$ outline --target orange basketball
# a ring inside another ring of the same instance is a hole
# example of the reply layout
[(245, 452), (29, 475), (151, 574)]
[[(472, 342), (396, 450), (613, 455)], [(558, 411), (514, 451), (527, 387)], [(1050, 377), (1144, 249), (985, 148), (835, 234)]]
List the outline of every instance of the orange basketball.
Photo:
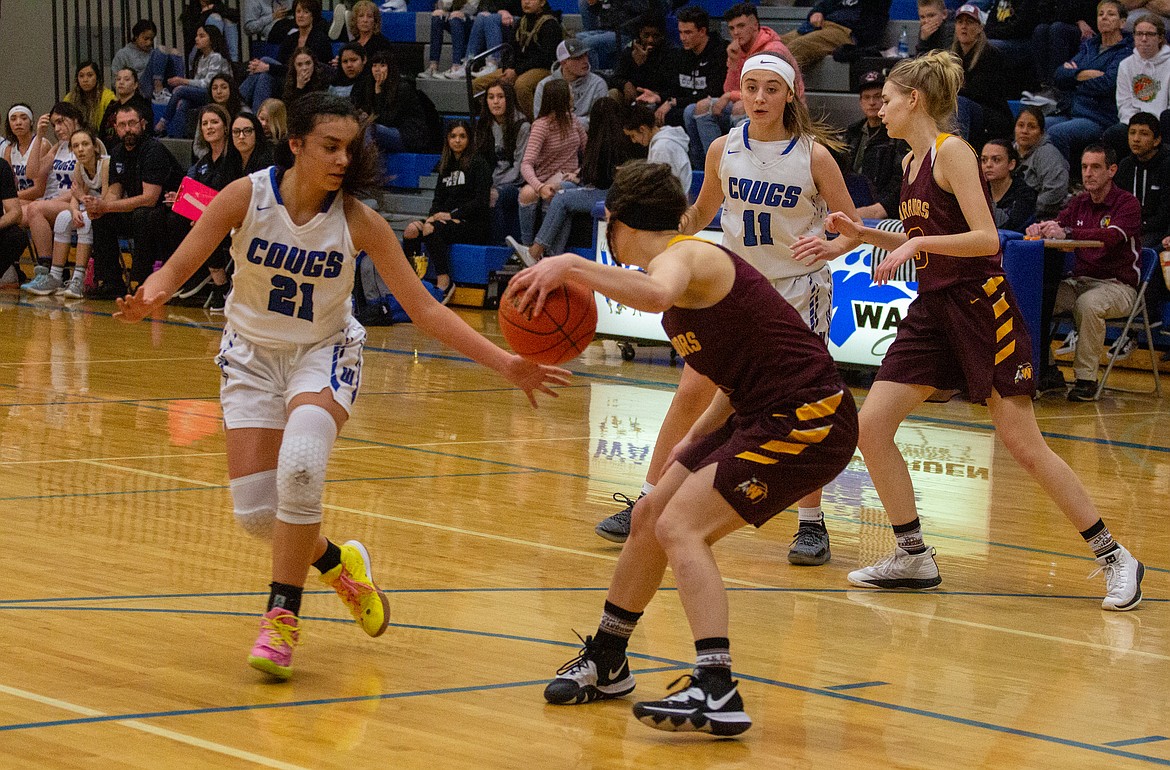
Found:
[(592, 290), (579, 284), (568, 282), (549, 293), (540, 315), (531, 317), (518, 311), (519, 296), (505, 294), (499, 308), (498, 317), (501, 330), (510, 347), (518, 354), (534, 362), (553, 365), (568, 361), (582, 352), (594, 338), (597, 322), (597, 307)]

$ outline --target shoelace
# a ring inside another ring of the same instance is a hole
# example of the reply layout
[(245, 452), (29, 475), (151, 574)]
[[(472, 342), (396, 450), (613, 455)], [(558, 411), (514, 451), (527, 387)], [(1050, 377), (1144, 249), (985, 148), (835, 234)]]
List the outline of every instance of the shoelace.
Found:
[[(693, 674), (688, 673), (677, 678), (669, 684), (667, 688), (670, 693), (662, 700), (684, 702), (693, 698), (702, 699), (702, 690), (698, 686), (698, 681)], [(692, 690), (698, 691), (699, 695), (695, 696), (690, 695)], [(679, 686), (679, 683), (684, 683)]]
[(567, 674), (584, 667), (589, 656), (593, 649), (593, 640), (592, 636), (582, 638), (579, 633), (574, 630), (574, 633), (582, 643), (583, 647), (577, 657), (568, 661), (559, 668), (557, 672), (558, 676), (560, 675)]
[[(1087, 580), (1091, 580), (1103, 572), (1105, 573), (1105, 578), (1108, 590), (1112, 590), (1115, 586), (1112, 583), (1118, 575), (1124, 575), (1124, 572), (1118, 569), (1116, 565), (1112, 564), (1107, 564), (1099, 566), (1087, 576)], [(1116, 586), (1118, 588), (1124, 588), (1124, 584)]]
[(625, 505), (624, 513), (629, 514), (636, 503), (636, 499), (632, 499), (623, 493), (617, 492), (619, 493), (613, 493), (612, 497), (614, 501)]
[(263, 618), (264, 629), (268, 632), (267, 644), (275, 648), (282, 645), (290, 648), (299, 644), (299, 638), (293, 636), (298, 627), (284, 620), (282, 616), (274, 618)]
[(336, 580), (333, 584), (334, 589), (348, 606), (360, 609), (361, 596), (369, 590), (353, 578), (345, 567), (343, 566)]
[(807, 527), (800, 527), (793, 537), (792, 545), (816, 539), (820, 532), (817, 530)]

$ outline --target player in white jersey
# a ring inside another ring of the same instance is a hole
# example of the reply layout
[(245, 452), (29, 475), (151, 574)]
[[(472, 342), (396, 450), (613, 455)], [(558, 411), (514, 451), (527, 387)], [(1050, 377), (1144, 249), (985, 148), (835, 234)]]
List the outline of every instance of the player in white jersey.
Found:
[[(45, 188), (41, 199), (29, 203), (24, 210), (24, 221), (29, 230), (38, 262), (33, 279), (21, 288), (35, 294), (52, 294), (64, 286), (63, 278), (52, 271), (49, 263), (53, 251), (55, 222), (60, 214), (69, 209), (77, 166), (77, 159), (70, 146), (70, 139), (75, 131), (85, 125), (80, 111), (70, 103), (58, 102), (49, 113), (39, 119), (34, 144), (48, 148), (37, 162), (29, 162), (29, 174), (37, 179), (45, 177)], [(105, 154), (105, 147), (99, 143), (97, 149), (99, 157)]]
[(29, 160), (35, 154), (43, 154), (48, 148), (44, 145), (36, 142), (35, 119), (30, 106), (18, 102), (10, 108), (7, 114), (5, 132), (8, 143), (4, 149), (4, 159), (12, 166), (22, 210), (30, 202), (39, 198), (43, 193), (43, 186), (36, 190), (36, 181), (30, 174), (28, 168)]
[[(825, 130), (811, 118), (805, 105), (794, 96), (795, 71), (790, 64), (772, 53), (752, 56), (744, 64), (740, 84), (749, 121), (714, 142), (708, 151), (703, 185), (696, 201), (684, 215), (679, 230), (692, 235), (707, 226), (722, 205), (723, 242), (763, 274), (823, 340), (828, 336), (832, 297), (832, 278), (825, 262), (852, 249), (860, 242), (850, 238), (824, 239), (823, 221), (829, 211), (839, 211), (852, 219), (858, 218), (838, 166), (824, 143), (834, 143)], [(664, 473), (673, 447), (684, 438), (715, 395), (715, 384), (686, 367), (660, 431), (642, 493), (647, 494)], [(799, 527), (787, 558), (796, 565), (821, 565), (829, 560), (831, 553), (818, 490), (798, 502)], [(628, 537), (633, 502), (626, 498), (627, 508), (597, 524), (596, 533), (617, 543)]]
[(554, 395), (548, 384), (567, 384), (568, 371), (533, 363), (497, 348), (429, 295), (411, 268), (388, 224), (352, 194), (376, 182), (376, 161), (351, 101), (321, 92), (302, 97), (289, 113), (287, 145), (278, 156), (280, 165), (231, 183), (215, 198), (172, 257), (132, 295), (118, 300), (118, 318), (135, 322), (162, 306), (231, 231), (236, 268), (218, 362), (222, 371), (221, 396), (226, 432), (227, 463), (237, 521), (251, 534), (271, 538), (273, 550), (271, 593), (259, 636), (248, 659), (251, 666), (280, 678), (290, 677), (292, 648), (300, 642), (299, 604), (309, 566), (317, 567), (369, 636), (381, 635), (388, 623), (388, 604), (370, 575), (370, 556), (357, 540), (338, 546), (320, 535), (326, 463), (338, 431), (346, 421), (360, 386), (364, 329), (352, 318), (351, 299), (356, 255), (365, 251), (419, 329), (496, 371), (525, 392), (535, 407), (535, 390)]

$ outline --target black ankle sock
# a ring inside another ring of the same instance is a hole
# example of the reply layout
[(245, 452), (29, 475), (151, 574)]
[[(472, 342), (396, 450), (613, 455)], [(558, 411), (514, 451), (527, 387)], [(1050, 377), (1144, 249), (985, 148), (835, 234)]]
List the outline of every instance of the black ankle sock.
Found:
[(267, 610), (271, 610), (275, 607), (280, 607), (289, 611), (298, 616), (300, 611), (303, 587), (280, 583), (275, 581), (270, 584), (270, 595)]
[(327, 541), (326, 550), (318, 560), (314, 562), (312, 566), (317, 569), (320, 573), (324, 574), (341, 563), (341, 555), (340, 548), (331, 541)]
[(642, 613), (630, 611), (606, 600), (602, 617), (594, 639), (599, 646), (624, 654), (631, 636)]
[(720, 669), (727, 672), (728, 681), (730, 677), (731, 658), (729, 639), (725, 637), (709, 637), (695, 641), (696, 657), (696, 667), (703, 670), (712, 669)]
[(920, 519), (916, 517), (913, 521), (903, 525), (892, 525), (893, 530), (896, 537), (898, 546), (910, 554), (919, 555), (926, 552), (926, 548), (921, 531)]
[(1110, 532), (1101, 518), (1096, 523), (1080, 533), (1083, 538), (1093, 551), (1096, 557), (1101, 557), (1118, 550), (1120, 546), (1113, 539)]

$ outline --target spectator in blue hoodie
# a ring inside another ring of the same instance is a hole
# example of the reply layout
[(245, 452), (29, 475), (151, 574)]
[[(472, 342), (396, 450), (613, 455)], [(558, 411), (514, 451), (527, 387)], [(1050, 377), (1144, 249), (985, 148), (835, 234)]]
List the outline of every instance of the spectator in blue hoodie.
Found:
[(1120, 0), (1101, 0), (1097, 7), (1097, 24), (1098, 34), (1083, 42), (1073, 61), (1065, 62), (1054, 74), (1055, 85), (1063, 90), (1072, 92), (1072, 106), (1069, 114), (1048, 117), (1048, 137), (1052, 144), (1067, 158), (1078, 157), (1085, 147), (1099, 140), (1105, 130), (1118, 121), (1116, 94), (1117, 73), (1121, 62), (1133, 52), (1133, 38), (1121, 30), (1127, 13)]

